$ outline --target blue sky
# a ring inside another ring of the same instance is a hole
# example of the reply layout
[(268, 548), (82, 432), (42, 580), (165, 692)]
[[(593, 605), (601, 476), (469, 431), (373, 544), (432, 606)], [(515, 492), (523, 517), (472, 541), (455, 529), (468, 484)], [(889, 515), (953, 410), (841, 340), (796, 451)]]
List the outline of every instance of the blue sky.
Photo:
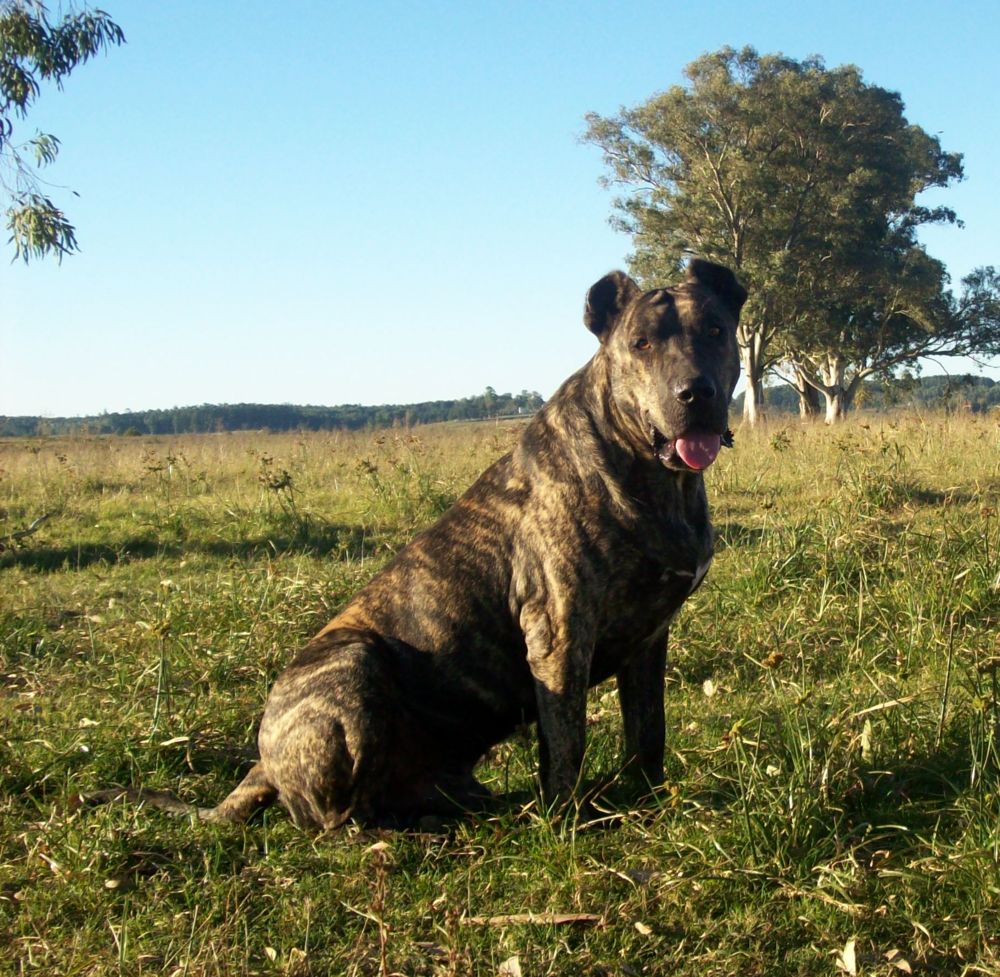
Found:
[(603, 170), (599, 150), (579, 143), (586, 111), (608, 114), (683, 80), (684, 64), (725, 44), (861, 66), (868, 81), (901, 92), (911, 121), (940, 136), (944, 148), (965, 153), (966, 180), (927, 202), (952, 205), (967, 226), (929, 230), (923, 239), (957, 279), (977, 265), (999, 264), (1000, 186), (995, 95), (1000, 89), (1000, 4), (989, 2), (672, 2), (309, 2), (100, 0), (125, 31), (129, 44), (76, 70), (62, 90), (45, 90), (19, 134), (48, 131), (62, 139), (61, 157), (44, 175), (77, 228), (82, 254), (12, 265), (7, 247), (0, 258), (0, 414), (78, 414), (202, 403), (400, 403), (526, 388), (548, 394), (591, 355), (594, 344), (580, 318), (588, 285), (625, 260), (630, 240), (608, 227), (612, 195), (597, 184)]

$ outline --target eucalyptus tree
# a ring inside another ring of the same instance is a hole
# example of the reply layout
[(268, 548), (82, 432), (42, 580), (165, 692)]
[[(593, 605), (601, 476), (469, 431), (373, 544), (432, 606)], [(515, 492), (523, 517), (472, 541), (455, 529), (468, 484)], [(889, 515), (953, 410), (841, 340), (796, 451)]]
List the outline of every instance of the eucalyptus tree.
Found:
[(903, 249), (887, 251), (876, 260), (843, 268), (837, 281), (817, 290), (816, 301), (808, 313), (795, 321), (784, 339), (791, 351), (789, 361), (798, 379), (824, 396), (828, 424), (841, 418), (851, 406), (863, 380), (873, 376), (890, 377), (897, 368), (914, 365), (923, 357), (1000, 355), (1000, 277), (992, 266), (979, 268), (963, 278), (957, 296), (951, 288), (945, 266), (916, 245)]
[(634, 237), (629, 270), (647, 286), (672, 277), (688, 255), (699, 254), (732, 266), (752, 291), (741, 318), (738, 337), (747, 384), (745, 415), (752, 424), (760, 414), (764, 373), (791, 352), (782, 339), (796, 319), (814, 317), (812, 288), (800, 269), (809, 265), (820, 277), (844, 255), (878, 253), (890, 235), (926, 224), (956, 220), (951, 209), (918, 207), (914, 199), (923, 189), (945, 186), (962, 176), (961, 155), (943, 151), (937, 139), (906, 120), (900, 95), (864, 82), (860, 69), (850, 65), (828, 70), (820, 57), (798, 60), (727, 47), (698, 59), (685, 67), (686, 85), (677, 85), (611, 117), (588, 114), (585, 139), (601, 148), (610, 171), (604, 182), (626, 191), (615, 200), (614, 224)]
[(53, 254), (58, 258), (78, 250), (74, 227), (44, 189), (38, 170), (54, 162), (60, 146), (57, 136), (37, 131), (22, 142), (15, 141), (15, 123), (22, 123), (47, 82), (61, 88), (64, 80), (76, 67), (102, 51), (125, 42), (123, 31), (103, 10), (71, 7), (53, 21), (41, 0), (0, 0), (0, 194), (4, 199), (4, 212), (16, 260)]

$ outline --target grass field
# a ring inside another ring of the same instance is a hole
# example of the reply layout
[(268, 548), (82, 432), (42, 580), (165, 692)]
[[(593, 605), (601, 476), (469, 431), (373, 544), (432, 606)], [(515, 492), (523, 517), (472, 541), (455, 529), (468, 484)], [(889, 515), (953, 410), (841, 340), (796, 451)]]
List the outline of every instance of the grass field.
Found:
[[(1000, 696), (1000, 424), (994, 416), (859, 419), (837, 429), (794, 424), (742, 432), (706, 476), (720, 540), (714, 570), (675, 622), (669, 667), (667, 783), (652, 797), (608, 792), (621, 824), (601, 831), (543, 817), (536, 798), (532, 733), (495, 749), (482, 779), (512, 799), (499, 816), (462, 822), (446, 835), (344, 831), (320, 840), (297, 831), (278, 807), (242, 829), (206, 825), (120, 804), (77, 810), (76, 793), (117, 784), (164, 788), (205, 804), (221, 799), (246, 769), (266, 691), (283, 664), (417, 529), (432, 520), (517, 436), (517, 426), (451, 425), (359, 435), (239, 435), (4, 442), (0, 454), (0, 974), (582, 975), (1000, 974)], [(621, 733), (613, 684), (591, 694), (588, 756), (590, 775), (613, 777)], [(47, 513), (33, 534), (10, 538)]]

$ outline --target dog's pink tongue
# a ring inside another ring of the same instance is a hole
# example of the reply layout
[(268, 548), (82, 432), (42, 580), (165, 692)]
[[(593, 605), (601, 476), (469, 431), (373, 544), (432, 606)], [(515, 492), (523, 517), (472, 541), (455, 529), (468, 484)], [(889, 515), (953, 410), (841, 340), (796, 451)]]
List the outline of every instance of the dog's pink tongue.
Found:
[(719, 435), (713, 434), (693, 434), (676, 438), (674, 442), (676, 453), (687, 466), (696, 470), (703, 470), (712, 464), (720, 451), (721, 439)]

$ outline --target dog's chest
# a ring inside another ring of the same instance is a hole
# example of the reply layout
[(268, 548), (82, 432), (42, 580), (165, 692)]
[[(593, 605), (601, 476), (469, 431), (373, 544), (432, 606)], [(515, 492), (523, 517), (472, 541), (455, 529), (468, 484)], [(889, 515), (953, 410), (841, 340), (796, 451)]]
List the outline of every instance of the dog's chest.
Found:
[(706, 575), (713, 559), (713, 555), (710, 551), (694, 568), (667, 566), (660, 574), (659, 581), (663, 590), (674, 595), (678, 590), (684, 591), (682, 600), (689, 596), (698, 588)]
[(685, 493), (675, 492), (659, 493), (649, 490), (647, 514), (632, 536), (632, 551), (634, 555), (633, 586), (646, 594), (646, 598), (671, 614), (700, 585), (708, 571), (713, 555), (713, 535), (703, 488), (699, 485)]
[(711, 565), (713, 552), (711, 527), (706, 523), (693, 526), (689, 524), (673, 525), (666, 531), (650, 531), (638, 537), (608, 580), (605, 626), (606, 633), (616, 633), (633, 641), (645, 641), (665, 631), (670, 619), (704, 579)]
[[(591, 667), (590, 682), (595, 684), (617, 671), (624, 659), (642, 649), (664, 641), (672, 618), (705, 577), (712, 559), (710, 530), (705, 538), (688, 538), (685, 545), (674, 545), (666, 552), (653, 555), (646, 549), (638, 553), (628, 566), (620, 566), (620, 575), (610, 584), (606, 597), (603, 619), (599, 627)], [(669, 556), (669, 562), (660, 558)]]
[(710, 545), (673, 550), (666, 561), (647, 558), (638, 562), (632, 575), (631, 590), (634, 597), (648, 606), (654, 616), (672, 615), (701, 584), (709, 570), (713, 557)]

